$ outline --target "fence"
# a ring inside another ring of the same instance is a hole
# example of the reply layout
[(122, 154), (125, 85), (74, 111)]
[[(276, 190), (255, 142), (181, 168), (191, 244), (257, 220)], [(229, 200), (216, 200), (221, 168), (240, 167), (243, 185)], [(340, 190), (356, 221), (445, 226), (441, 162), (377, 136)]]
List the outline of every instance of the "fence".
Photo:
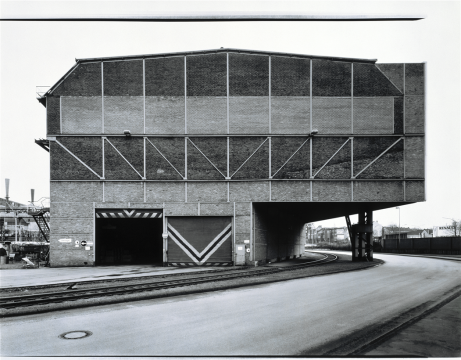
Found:
[(444, 254), (457, 255), (461, 254), (461, 237), (436, 237), (434, 238), (415, 238), (397, 239), (384, 239), (383, 241), (382, 252), (410, 254)]

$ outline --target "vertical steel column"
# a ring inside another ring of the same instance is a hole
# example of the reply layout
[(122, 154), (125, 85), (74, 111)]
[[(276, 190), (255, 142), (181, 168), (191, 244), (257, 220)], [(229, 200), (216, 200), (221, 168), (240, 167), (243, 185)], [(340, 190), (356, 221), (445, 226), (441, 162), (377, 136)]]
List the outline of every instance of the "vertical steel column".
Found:
[(355, 133), (354, 132), (354, 126), (353, 128), (354, 119), (354, 91), (353, 91), (354, 89), (353, 84), (354, 84), (353, 80), (354, 70), (353, 63), (351, 63), (351, 134)]
[(105, 118), (104, 111), (104, 74), (103, 76), (104, 72), (103, 66), (104, 62), (101, 62), (101, 81), (102, 97), (101, 95), (102, 101), (102, 134), (104, 134), (104, 116)]
[(93, 261), (95, 266), (96, 260), (96, 233), (95, 235), (96, 229), (96, 221), (95, 206), (95, 202), (93, 202)]
[(312, 107), (312, 88), (313, 76), (312, 59), (310, 59), (310, 97), (309, 101), (310, 101), (309, 111), (310, 123), (310, 134), (312, 131), (312, 116), (313, 112)]
[[(254, 223), (253, 212), (253, 202), (250, 202), (250, 247), (253, 259), (254, 262), (255, 258), (255, 251), (254, 236), (253, 232), (254, 230), (254, 226), (253, 221)], [(251, 261), (251, 256), (250, 259)]]
[[(143, 128), (144, 128), (143, 133), (144, 135), (146, 132), (146, 110), (145, 85), (145, 59), (143, 59), (143, 125), (144, 123)], [(145, 173), (144, 176), (145, 178)]]
[[(312, 87), (313, 79), (313, 63), (311, 58), (310, 61), (310, 85), (309, 83), (310, 89), (310, 99), (309, 97), (310, 104), (309, 108), (310, 126), (310, 133), (312, 132), (313, 124), (313, 85)], [(312, 180), (312, 135), (309, 142), (310, 150), (310, 174), (309, 176)], [(313, 201), (313, 196), (312, 191), (313, 185), (311, 180), (310, 183), (310, 201)]]
[(403, 134), (404, 136), (406, 132), (405, 131), (406, 125), (405, 127), (406, 110), (405, 105), (406, 93), (405, 89), (406, 85), (405, 76), (405, 71), (406, 67), (404, 62), (403, 67)]
[(235, 222), (236, 215), (235, 202), (233, 202), (233, 210), (232, 229), (232, 252), (233, 256), (232, 257), (233, 261), (233, 265), (235, 265), (236, 260), (235, 257), (236, 256), (235, 251), (235, 240), (236, 224), (236, 220)]
[(271, 134), (271, 57), (270, 55), (268, 60), (269, 60), (268, 64), (269, 68), (269, 87), (268, 91), (269, 97), (269, 134)]
[(185, 142), (185, 146), (184, 144), (185, 148), (185, 174), (184, 179), (187, 180), (187, 166), (188, 168), (187, 159), (187, 147), (188, 137), (186, 137), (184, 138)]
[(185, 103), (184, 107), (185, 111), (185, 134), (187, 134), (187, 62), (187, 58), (188, 57), (184, 56), (184, 99)]
[(271, 166), (271, 155), (272, 151), (271, 144), (271, 137), (269, 137), (269, 201), (272, 201), (272, 191), (271, 187), (272, 183)]
[(60, 102), (59, 106), (60, 110), (59, 108), (60, 122), (60, 134), (62, 134), (62, 96), (59, 97)]
[[(226, 53), (226, 91), (227, 109), (227, 133), (228, 135), (230, 131), (229, 122), (229, 53)], [(230, 174), (226, 175), (229, 176), (229, 175)]]
[(354, 157), (354, 151), (353, 153), (354, 147), (354, 139), (353, 137), (349, 138), (351, 139), (351, 200), (353, 203), (354, 199), (354, 193), (353, 189), (354, 181), (353, 182), (354, 176), (354, 161), (353, 163)]

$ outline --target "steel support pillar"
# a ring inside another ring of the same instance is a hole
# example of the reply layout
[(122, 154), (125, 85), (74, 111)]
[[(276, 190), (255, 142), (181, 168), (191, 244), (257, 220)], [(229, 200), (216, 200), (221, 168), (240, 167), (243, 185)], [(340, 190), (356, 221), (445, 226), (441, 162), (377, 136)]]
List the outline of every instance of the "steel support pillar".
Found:
[(352, 261), (373, 261), (373, 215), (372, 211), (365, 211), (358, 214), (359, 218), (358, 224), (351, 225)]

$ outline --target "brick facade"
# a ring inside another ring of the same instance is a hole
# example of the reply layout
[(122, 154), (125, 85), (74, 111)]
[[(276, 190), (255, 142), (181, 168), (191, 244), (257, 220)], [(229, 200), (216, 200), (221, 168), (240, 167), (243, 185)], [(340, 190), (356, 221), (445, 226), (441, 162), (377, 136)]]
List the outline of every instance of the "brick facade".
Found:
[[(266, 54), (222, 49), (214, 52), (106, 59), (88, 61), (82, 60), (47, 95), (47, 131), (51, 141), (51, 266), (94, 266), (97, 247), (95, 209), (160, 209), (166, 218), (186, 216), (232, 216), (232, 240), (234, 246), (250, 239), (251, 252), (245, 255), (245, 263), (250, 264), (298, 256), (304, 252), (303, 225), (319, 204), (333, 202), (342, 210), (345, 204), (368, 204), (385, 209), (387, 203), (408, 203), (424, 200), (424, 64), (375, 64), (371, 61)], [(90, 250), (58, 241), (62, 238), (96, 243)], [(309, 204), (308, 212), (278, 206), (288, 204)], [(310, 129), (318, 129), (318, 134), (309, 139)], [(123, 135), (125, 129), (133, 135), (129, 139)]]

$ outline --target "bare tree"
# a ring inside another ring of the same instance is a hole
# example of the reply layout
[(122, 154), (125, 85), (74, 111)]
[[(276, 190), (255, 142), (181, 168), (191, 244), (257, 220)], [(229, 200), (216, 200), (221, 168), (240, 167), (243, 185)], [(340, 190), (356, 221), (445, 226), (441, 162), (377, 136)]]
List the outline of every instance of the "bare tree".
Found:
[(383, 235), (382, 233), (383, 239), (385, 234), (394, 234), (399, 232), (399, 226), (395, 224), (391, 224), (391, 225), (384, 227), (383, 228)]

